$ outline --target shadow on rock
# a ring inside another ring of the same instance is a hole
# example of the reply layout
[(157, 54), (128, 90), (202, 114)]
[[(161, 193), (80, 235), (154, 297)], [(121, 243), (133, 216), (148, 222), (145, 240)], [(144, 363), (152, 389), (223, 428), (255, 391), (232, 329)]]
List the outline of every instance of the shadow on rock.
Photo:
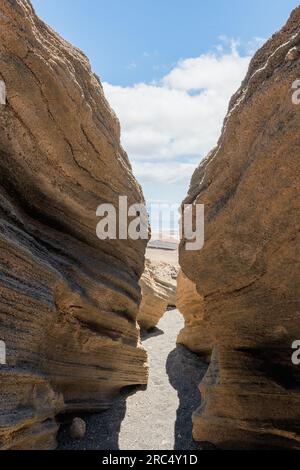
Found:
[(167, 361), (166, 368), (170, 383), (177, 390), (179, 401), (179, 406), (177, 410), (177, 416), (175, 426), (175, 438), (174, 449), (179, 450), (193, 450), (205, 448), (205, 445), (195, 442), (192, 437), (192, 413), (200, 406), (201, 400), (199, 389), (199, 384), (206, 372), (208, 365), (195, 354), (191, 352), (182, 345), (178, 345), (169, 355)]
[(120, 428), (126, 412), (126, 399), (131, 395), (145, 387), (126, 387), (121, 391), (119, 396), (115, 399), (111, 408), (103, 412), (88, 414), (75, 414), (85, 420), (87, 427), (86, 436), (81, 440), (75, 440), (70, 437), (70, 425), (73, 415), (63, 415), (60, 419), (62, 423), (57, 437), (59, 450), (71, 449), (76, 450), (119, 450), (119, 438)]
[(144, 341), (152, 337), (160, 336), (160, 335), (164, 334), (164, 331), (163, 331), (157, 327), (155, 327), (149, 330), (141, 330), (141, 340)]

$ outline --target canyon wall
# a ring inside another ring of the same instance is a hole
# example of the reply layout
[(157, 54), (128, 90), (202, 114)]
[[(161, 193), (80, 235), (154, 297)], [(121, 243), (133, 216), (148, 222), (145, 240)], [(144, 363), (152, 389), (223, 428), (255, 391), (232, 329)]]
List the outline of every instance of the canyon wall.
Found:
[[(297, 7), (282, 30), (275, 34), (256, 54), (252, 60), (246, 77), (237, 93), (233, 96), (218, 145), (195, 171), (185, 203), (205, 203), (205, 244), (201, 251), (186, 251), (183, 239), (180, 248), (180, 262), (184, 275), (195, 285), (201, 301), (198, 315), (208, 324), (213, 346), (211, 362), (205, 378), (201, 384), (202, 404), (193, 417), (193, 432), (195, 440), (212, 442), (219, 448), (289, 448), (300, 449), (300, 367), (292, 363), (292, 343), (300, 338), (300, 270), (299, 263), (300, 177), (300, 93), (295, 93), (295, 81), (300, 79), (300, 7)], [(203, 331), (198, 337), (199, 345), (193, 337), (193, 348), (203, 349)]]
[(176, 306), (184, 317), (185, 321), (184, 327), (180, 332), (177, 339), (177, 343), (182, 344), (192, 351), (200, 355), (204, 358), (209, 358), (213, 347), (212, 338), (211, 338), (209, 321), (206, 320), (203, 298), (198, 293), (195, 284), (186, 276), (180, 270), (177, 280)]
[(6, 365), (0, 365), (0, 449), (54, 448), (57, 428), (55, 415), (60, 412), (104, 409), (110, 406), (113, 398), (122, 387), (133, 384), (145, 384), (147, 380), (146, 353), (140, 346), (136, 320), (141, 296), (138, 282), (144, 266), (145, 241), (116, 240), (100, 241), (96, 236), (96, 209), (102, 203), (111, 203), (118, 207), (119, 194), (128, 196), (128, 204), (143, 202), (142, 191), (133, 176), (127, 156), (120, 144), (119, 122), (105, 99), (100, 81), (92, 72), (88, 61), (82, 52), (68, 44), (38, 19), (28, 0), (0, 0), (0, 71), (2, 104), (0, 110), (0, 340), (6, 343)]

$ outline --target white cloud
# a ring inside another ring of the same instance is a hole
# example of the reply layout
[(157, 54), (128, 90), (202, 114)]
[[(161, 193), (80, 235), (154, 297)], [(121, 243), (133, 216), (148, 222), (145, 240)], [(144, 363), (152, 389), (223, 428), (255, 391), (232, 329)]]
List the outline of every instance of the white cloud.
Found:
[[(230, 97), (236, 91), (245, 75), (251, 56), (240, 54), (237, 42), (232, 41), (229, 50), (222, 45), (215, 47), (215, 52), (209, 52), (198, 57), (180, 60), (172, 70), (157, 83), (140, 83), (130, 87), (114, 86), (104, 82), (104, 89), (108, 99), (121, 121), (122, 135), (122, 144), (128, 153), (135, 172), (141, 184), (152, 181), (153, 185), (175, 183), (185, 185), (183, 193), (187, 191), (187, 183), (196, 165), (217, 142)], [(255, 43), (259, 42), (258, 38), (254, 38)]]

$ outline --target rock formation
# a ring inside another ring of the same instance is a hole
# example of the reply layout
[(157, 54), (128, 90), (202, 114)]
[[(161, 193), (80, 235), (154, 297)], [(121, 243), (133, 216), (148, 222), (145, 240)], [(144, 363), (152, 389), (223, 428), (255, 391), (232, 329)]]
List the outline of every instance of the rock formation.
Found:
[(209, 321), (205, 320), (205, 314), (203, 298), (197, 292), (195, 284), (188, 278), (187, 278), (180, 269), (177, 279), (177, 283), (176, 306), (183, 315), (185, 319), (185, 325), (178, 335), (177, 342), (185, 346), (192, 351), (202, 356), (209, 358), (213, 347), (210, 331)]
[(176, 267), (164, 262), (154, 263), (147, 259), (146, 262), (145, 270), (140, 280), (140, 284), (142, 293), (142, 299), (137, 319), (141, 327), (147, 330), (155, 327), (169, 306), (175, 308), (176, 300), (176, 285), (177, 269)]
[[(183, 272), (195, 285), (201, 301), (199, 312), (208, 325), (213, 343), (212, 360), (206, 376), (201, 385), (202, 406), (193, 416), (193, 433), (196, 440), (209, 441), (220, 447), (292, 448), (300, 450), (300, 367), (292, 364), (292, 343), (300, 338), (300, 271), (299, 267), (300, 175), (300, 106), (295, 99), (295, 81), (300, 79), (300, 56), (294, 52), (300, 47), (300, 6), (292, 14), (287, 24), (258, 51), (252, 60), (246, 77), (237, 93), (233, 96), (218, 145), (200, 165), (193, 175), (186, 203), (205, 203), (205, 244), (201, 251), (186, 251), (184, 239), (180, 248), (180, 262)], [(203, 333), (199, 337), (199, 351), (203, 346)]]
[(136, 320), (140, 299), (139, 277), (143, 273), (145, 242), (125, 240), (101, 241), (96, 237), (96, 209), (102, 203), (118, 204), (119, 195), (128, 195), (128, 203), (143, 202), (141, 190), (133, 176), (128, 159), (120, 144), (119, 122), (106, 101), (99, 79), (91, 71), (89, 63), (84, 54), (66, 42), (39, 20), (27, 0), (0, 0), (0, 78), (5, 85), (6, 95), (5, 103), (0, 106), (0, 340), (5, 342), (7, 364), (0, 366), (0, 449), (50, 448), (55, 446), (56, 423), (54, 418), (57, 413), (68, 411), (99, 410), (109, 407), (120, 388), (133, 384), (145, 384), (147, 380), (146, 355), (140, 344)]

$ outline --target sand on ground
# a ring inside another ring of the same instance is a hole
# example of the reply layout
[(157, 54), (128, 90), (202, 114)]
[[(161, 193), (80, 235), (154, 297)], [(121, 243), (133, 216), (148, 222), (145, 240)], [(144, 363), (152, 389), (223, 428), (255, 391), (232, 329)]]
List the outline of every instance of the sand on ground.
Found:
[(176, 344), (176, 339), (179, 331), (183, 325), (183, 319), (178, 310), (172, 310), (167, 312), (153, 331), (142, 335), (142, 342), (149, 355), (149, 382), (146, 389), (137, 388), (123, 391), (120, 397), (116, 399), (112, 408), (104, 412), (83, 416), (87, 424), (87, 433), (83, 441), (74, 441), (69, 437), (68, 432), (69, 425), (62, 426), (58, 437), (60, 449), (139, 450), (171, 450), (176, 449), (180, 450), (201, 449), (206, 448), (192, 440), (192, 413), (200, 404), (200, 396), (198, 386), (207, 369), (207, 365), (196, 355), (192, 353), (184, 347)]

